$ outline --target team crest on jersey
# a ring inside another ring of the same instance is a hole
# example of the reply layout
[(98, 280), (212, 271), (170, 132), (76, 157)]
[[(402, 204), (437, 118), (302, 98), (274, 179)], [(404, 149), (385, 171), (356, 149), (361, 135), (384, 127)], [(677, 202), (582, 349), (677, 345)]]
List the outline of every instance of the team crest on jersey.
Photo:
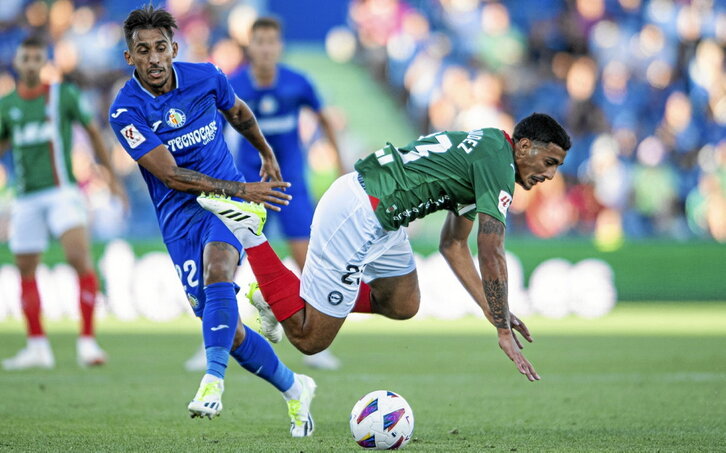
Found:
[(260, 113), (268, 115), (276, 112), (278, 108), (276, 99), (272, 96), (267, 95), (263, 96), (259, 102), (259, 109)]
[(188, 302), (192, 308), (192, 309), (196, 309), (199, 305), (199, 301), (193, 294), (189, 293), (187, 293)]
[(177, 128), (181, 127), (185, 124), (186, 120), (186, 116), (183, 111), (178, 109), (172, 108), (168, 110), (165, 116), (165, 120), (166, 124), (173, 128)]
[(498, 197), (498, 208), (501, 213), (506, 217), (508, 209), (511, 204), (512, 200), (512, 196), (508, 193), (502, 190), (501, 190)]

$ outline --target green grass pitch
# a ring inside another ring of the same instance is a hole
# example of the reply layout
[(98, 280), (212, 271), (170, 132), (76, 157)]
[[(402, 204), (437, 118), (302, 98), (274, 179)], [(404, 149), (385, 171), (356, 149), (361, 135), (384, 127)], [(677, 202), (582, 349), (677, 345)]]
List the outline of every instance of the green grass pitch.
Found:
[[(542, 451), (726, 451), (726, 303), (622, 303), (608, 316), (598, 320), (525, 318), (536, 339), (524, 349), (543, 379), (529, 384), (498, 349), (493, 329), (481, 319), (450, 321), (417, 320), (401, 322), (375, 319), (347, 323), (332, 348), (345, 364), (339, 372), (305, 370), (298, 355), (288, 343), (275, 348), (292, 369), (310, 374), (319, 384), (313, 407), (317, 430), (311, 439), (290, 439), (286, 408), (278, 392), (231, 361), (227, 376), (223, 415), (213, 421), (189, 419), (185, 407), (196, 390), (200, 374), (183, 371), (182, 363), (199, 347), (198, 322), (187, 318), (170, 323), (99, 321), (99, 341), (110, 354), (110, 363), (103, 368), (82, 370), (75, 365), (75, 325), (68, 322), (47, 324), (58, 365), (54, 371), (0, 372), (0, 451), (172, 451), (316, 452), (321, 451), (363, 451), (352, 441), (348, 427), (349, 411), (360, 396), (374, 389), (389, 389), (400, 393), (411, 403), (416, 419), (414, 438), (407, 451), (537, 452)], [(24, 344), (20, 321), (0, 322), (0, 357), (10, 356)]]

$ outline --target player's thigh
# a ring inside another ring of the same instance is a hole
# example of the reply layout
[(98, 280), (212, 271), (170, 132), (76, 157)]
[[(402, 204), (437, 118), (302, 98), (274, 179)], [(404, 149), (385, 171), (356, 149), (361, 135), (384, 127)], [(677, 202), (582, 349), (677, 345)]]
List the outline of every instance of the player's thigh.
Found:
[(83, 195), (80, 190), (75, 186), (70, 186), (57, 189), (52, 194), (50, 198), (50, 203), (48, 207), (48, 226), (54, 237), (59, 238), (68, 231), (80, 227), (86, 227), (88, 222), (88, 216)]
[(311, 227), (314, 211), (315, 210), (308, 191), (304, 184), (298, 184), (292, 186), (287, 192), (293, 197), (289, 205), (284, 208), (283, 212), (278, 215), (280, 227), (287, 241), (308, 240), (310, 236)]
[(389, 243), (384, 253), (379, 256), (366, 267), (363, 276), (363, 280), (370, 284), (375, 305), (378, 313), (397, 319), (404, 319), (412, 317), (417, 313), (420, 302), (420, 294), (415, 262), (412, 249), (405, 230), (398, 230), (389, 234)]
[(202, 238), (200, 234), (188, 234), (182, 237), (172, 240), (165, 241), (166, 247), (191, 307), (197, 317), (201, 318), (203, 313), (206, 298), (203, 291), (203, 283), (202, 274), (203, 270), (202, 259)]
[(385, 234), (372, 211), (367, 197), (360, 187), (346, 175), (338, 179), (328, 190), (320, 200), (312, 221), (310, 244), (301, 279), (301, 297), (318, 311), (334, 318), (345, 318), (354, 306), (358, 292), (363, 269), (370, 259), (375, 258), (377, 247)]
[(41, 194), (33, 194), (19, 197), (14, 201), (11, 212), (9, 235), (9, 248), (14, 255), (39, 254), (46, 250), (48, 246), (49, 237), (49, 233), (46, 215), (47, 203)]

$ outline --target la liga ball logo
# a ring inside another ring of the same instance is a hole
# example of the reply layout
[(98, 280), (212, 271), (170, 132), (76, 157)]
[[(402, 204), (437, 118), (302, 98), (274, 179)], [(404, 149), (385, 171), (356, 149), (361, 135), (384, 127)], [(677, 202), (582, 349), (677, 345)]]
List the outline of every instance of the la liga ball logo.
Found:
[(186, 120), (186, 116), (183, 111), (171, 107), (165, 116), (165, 121), (167, 125), (173, 128), (178, 128), (184, 125)]

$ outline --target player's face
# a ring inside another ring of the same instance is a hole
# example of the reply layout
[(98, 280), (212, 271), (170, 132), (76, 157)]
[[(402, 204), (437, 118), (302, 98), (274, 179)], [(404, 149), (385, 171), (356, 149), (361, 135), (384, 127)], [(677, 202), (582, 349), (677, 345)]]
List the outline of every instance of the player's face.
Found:
[(29, 85), (36, 85), (40, 80), (40, 72), (47, 60), (47, 53), (44, 47), (26, 46), (21, 46), (18, 50), (15, 57), (14, 65), (18, 73), (19, 79), (23, 82)]
[(162, 94), (169, 91), (174, 87), (172, 63), (177, 54), (178, 48), (177, 43), (172, 41), (161, 29), (139, 29), (134, 32), (133, 41), (129, 50), (125, 51), (124, 55), (128, 64), (135, 67), (137, 76), (146, 89), (156, 94)]
[(561, 147), (553, 143), (546, 144), (541, 142), (532, 141), (526, 138), (522, 138), (516, 145), (515, 157), (516, 173), (515, 180), (519, 184), (526, 190), (530, 190), (533, 186), (546, 180), (551, 180), (554, 176), (558, 168), (564, 161), (566, 153)]
[(280, 58), (282, 51), (282, 43), (278, 29), (270, 27), (263, 27), (255, 30), (252, 34), (248, 49), (249, 55), (251, 60), (254, 65), (268, 67), (276, 65)]

